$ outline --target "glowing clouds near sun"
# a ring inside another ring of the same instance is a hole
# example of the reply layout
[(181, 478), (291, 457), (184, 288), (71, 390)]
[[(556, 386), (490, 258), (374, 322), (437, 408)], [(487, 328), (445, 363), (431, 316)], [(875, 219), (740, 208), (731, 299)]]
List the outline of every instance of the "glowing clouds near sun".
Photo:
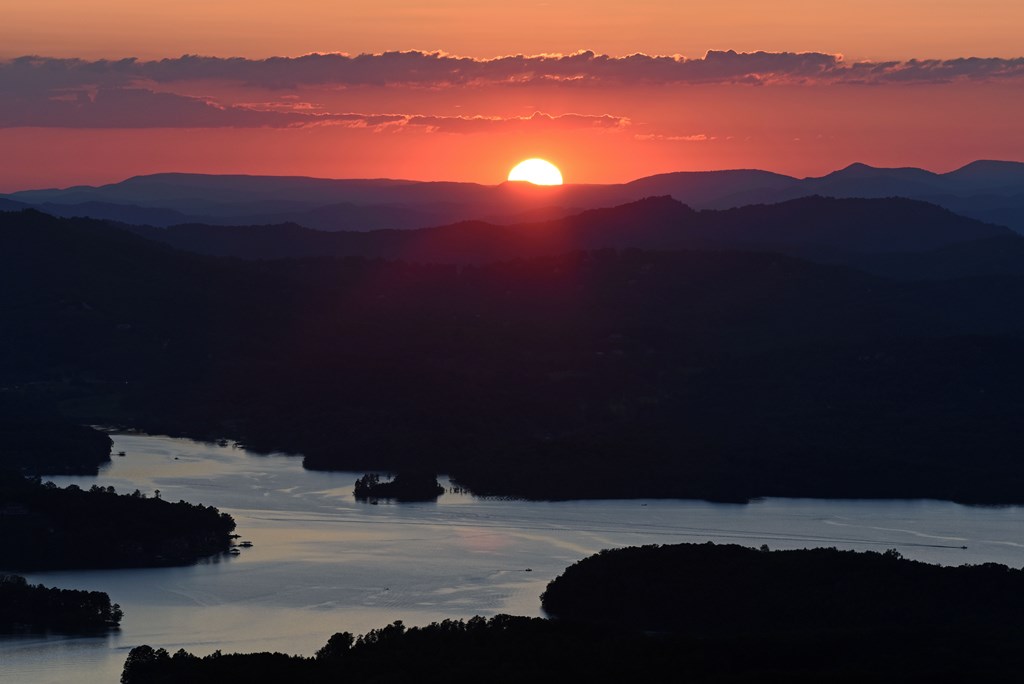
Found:
[(563, 181), (562, 174), (556, 166), (546, 160), (538, 158), (532, 158), (523, 161), (516, 165), (508, 174), (507, 181), (523, 181), (538, 185), (550, 186), (555, 185), (562, 185)]

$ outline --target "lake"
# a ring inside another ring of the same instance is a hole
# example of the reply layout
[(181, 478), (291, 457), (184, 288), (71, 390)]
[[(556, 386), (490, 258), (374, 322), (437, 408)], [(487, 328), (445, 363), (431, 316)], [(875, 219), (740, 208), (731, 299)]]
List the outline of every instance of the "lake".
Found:
[(896, 549), (906, 557), (939, 564), (997, 562), (1020, 568), (1024, 563), (1024, 507), (971, 507), (931, 500), (846, 500), (768, 499), (744, 505), (681, 500), (614, 500), (542, 503), (480, 498), (448, 492), (435, 503), (371, 505), (354, 501), (351, 488), (359, 474), (304, 471), (299, 456), (254, 454), (238, 447), (156, 436), (113, 434), (115, 457), (98, 477), (47, 477), (59, 485), (112, 485), (124, 494), (137, 488), (152, 496), (214, 505), (235, 517), (239, 537), (254, 544), (240, 553), (181, 568), (39, 572), (26, 574), (30, 582), (65, 588), (106, 591), (126, 611), (120, 632), (101, 637), (30, 636), (0, 637), (0, 679), (23, 684), (117, 682), (128, 650), (141, 644), (196, 653), (274, 651), (310, 655), (337, 631), (364, 632), (400, 619), (407, 625), (421, 625), (436, 620), (502, 613), (540, 616), (539, 594), (566, 566), (601, 549), (629, 545), (711, 541), (780, 548), (827, 546), (863, 550)]

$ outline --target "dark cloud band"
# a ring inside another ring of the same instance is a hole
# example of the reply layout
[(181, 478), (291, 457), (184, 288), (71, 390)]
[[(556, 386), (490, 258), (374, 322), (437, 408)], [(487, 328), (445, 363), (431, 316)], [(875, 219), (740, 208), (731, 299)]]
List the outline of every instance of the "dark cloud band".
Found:
[[(396, 131), (416, 129), (422, 132), (467, 133), (515, 129), (622, 129), (630, 123), (626, 118), (602, 113), (565, 113), (555, 116), (539, 112), (529, 117), (433, 116), (428, 113), (334, 113), (300, 101), (294, 91), (378, 87), (402, 88), (579, 86), (611, 90), (624, 84), (687, 85), (708, 84), (801, 84), (805, 85), (939, 83), (1024, 78), (1024, 59), (995, 59), (911, 60), (899, 62), (845, 62), (841, 56), (816, 53), (710, 51), (701, 59), (637, 54), (617, 58), (585, 51), (569, 55), (510, 56), (478, 59), (412, 51), (362, 55), (315, 54), (292, 58), (247, 59), (190, 56), (152, 61), (128, 59), (114, 61), (32, 57), (0, 61), (0, 127), (140, 128), (295, 127), (334, 125)], [(197, 97), (180, 92), (200, 82), (213, 93), (225, 85), (237, 92), (251, 90), (272, 101), (249, 104), (226, 104), (213, 97)]]
[(555, 116), (540, 112), (524, 117), (447, 116), (383, 113), (334, 113), (308, 110), (300, 107), (290, 110), (273, 103), (245, 106), (222, 106), (204, 99), (139, 88), (103, 88), (94, 90), (65, 91), (59, 94), (36, 93), (0, 99), (0, 128), (29, 127), (102, 128), (250, 128), (259, 127), (282, 128), (333, 125), (397, 132), (408, 129), (431, 133), (467, 134), (515, 129), (620, 129), (629, 125), (629, 119), (609, 115), (565, 114)]
[(87, 86), (124, 87), (144, 82), (157, 83), (214, 80), (266, 88), (299, 88), (305, 86), (375, 86), (398, 85), (431, 87), (475, 85), (579, 84), (606, 85), (629, 83), (680, 84), (731, 83), (844, 83), (945, 82), (966, 79), (999, 79), (1024, 77), (1024, 58), (1008, 59), (971, 57), (947, 60), (912, 60), (897, 62), (845, 62), (840, 55), (817, 53), (711, 51), (701, 58), (636, 54), (622, 57), (600, 55), (587, 51), (568, 55), (506, 56), (484, 60), (437, 53), (409, 51), (351, 56), (340, 54), (314, 54), (297, 57), (276, 57), (261, 60), (194, 56), (148, 61), (134, 59), (93, 61), (39, 57), (25, 57), (0, 62), (0, 91), (18, 92)]

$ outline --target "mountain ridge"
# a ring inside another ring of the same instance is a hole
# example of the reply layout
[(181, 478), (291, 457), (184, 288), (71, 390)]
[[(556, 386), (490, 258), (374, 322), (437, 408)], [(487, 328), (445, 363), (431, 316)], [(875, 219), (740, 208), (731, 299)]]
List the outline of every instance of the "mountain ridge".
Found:
[(574, 184), (546, 187), (507, 183), (488, 185), (462, 182), (391, 179), (331, 179), (296, 176), (218, 175), (173, 172), (139, 176), (106, 185), (20, 191), (0, 196), (38, 207), (46, 203), (56, 213), (152, 223), (162, 228), (179, 222), (169, 215), (135, 213), (112, 205), (171, 210), (185, 216), (187, 222), (229, 225), (254, 225), (290, 221), (318, 230), (409, 229), (473, 219), (507, 222), (512, 217), (542, 209), (565, 212), (612, 206), (654, 195), (669, 195), (698, 209), (723, 209), (758, 203), (772, 203), (817, 194), (840, 197), (880, 197), (899, 196), (929, 201), (971, 217), (995, 220), (1020, 232), (1024, 231), (1024, 162), (979, 160), (943, 174), (911, 167), (899, 168), (875, 167), (859, 162), (822, 176), (801, 178), (755, 169), (662, 173), (616, 184)]
[[(1024, 486), (1018, 409), (1024, 399), (1024, 322), (1012, 313), (1024, 299), (1024, 277), (981, 277), (906, 282), (766, 251), (594, 249), (460, 267), (373, 258), (279, 259), (255, 262), (195, 255), (153, 242), (109, 223), (29, 212), (0, 212), (0, 303), (10, 335), (0, 335), (0, 386), (61, 401), (80, 423), (130, 426), (167, 434), (236, 439), (257, 450), (303, 453), (306, 468), (383, 471), (413, 467), (447, 473), (476, 493), (537, 498), (686, 497), (739, 501), (756, 496), (923, 497), (980, 502), (1020, 502)], [(702, 216), (672, 199), (656, 198), (620, 212), (668, 216), (654, 232), (679, 218)], [(616, 225), (614, 209), (586, 216), (587, 223)], [(883, 208), (893, 201), (846, 201)], [(849, 214), (838, 200), (818, 200), (827, 205)]]
[(722, 210), (696, 210), (668, 196), (659, 196), (553, 219), (504, 225), (472, 220), (414, 230), (387, 229), (362, 232), (326, 232), (307, 229), (296, 223), (242, 227), (189, 224), (164, 229), (138, 226), (128, 229), (153, 240), (202, 254), (258, 259), (319, 256), (403, 259), (435, 263), (472, 263), (555, 254), (584, 249), (621, 248), (659, 249), (735, 249), (771, 251), (812, 258), (858, 254), (923, 251), (988, 238), (1008, 238), (1016, 236), (1009, 229), (965, 218), (935, 205), (908, 199), (839, 199), (810, 196), (771, 205), (758, 205)]

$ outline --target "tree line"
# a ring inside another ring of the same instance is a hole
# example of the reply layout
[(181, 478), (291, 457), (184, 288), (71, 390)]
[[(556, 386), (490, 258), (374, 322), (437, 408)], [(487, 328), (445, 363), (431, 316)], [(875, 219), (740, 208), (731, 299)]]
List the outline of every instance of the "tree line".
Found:
[(191, 564), (204, 557), (228, 551), (235, 522), (230, 516), (213, 507), (179, 501), (174, 503), (136, 491), (131, 494), (118, 494), (113, 487), (94, 486), (87, 491), (73, 484), (65, 488), (8, 471), (0, 471), (0, 501), (3, 524), (0, 528), (0, 567), (19, 569), (36, 569), (145, 567)]
[(7, 632), (34, 631), (49, 631), (74, 632), (102, 630), (118, 627), (123, 616), (123, 612), (118, 604), (111, 602), (108, 594), (104, 592), (62, 589), (29, 584), (24, 577), (0, 573), (0, 630)]

